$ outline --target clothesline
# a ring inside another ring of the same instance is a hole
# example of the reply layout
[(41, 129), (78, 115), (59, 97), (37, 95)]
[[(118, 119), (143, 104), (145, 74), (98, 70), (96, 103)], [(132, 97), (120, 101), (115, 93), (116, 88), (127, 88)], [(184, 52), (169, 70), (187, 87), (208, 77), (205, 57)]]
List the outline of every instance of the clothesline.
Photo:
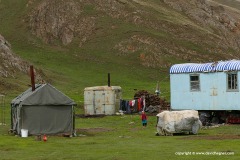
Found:
[(119, 111), (120, 111), (130, 114), (130, 113), (134, 113), (145, 110), (146, 103), (145, 102), (145, 98), (144, 96), (142, 97), (131, 100), (128, 100), (120, 99), (120, 104)]

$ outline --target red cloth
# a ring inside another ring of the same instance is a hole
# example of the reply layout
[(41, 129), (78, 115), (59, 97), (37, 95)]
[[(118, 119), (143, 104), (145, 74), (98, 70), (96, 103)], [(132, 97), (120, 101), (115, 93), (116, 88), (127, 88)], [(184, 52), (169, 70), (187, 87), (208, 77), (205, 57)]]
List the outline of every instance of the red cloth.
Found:
[(145, 113), (142, 113), (141, 118), (143, 120), (147, 120), (147, 117)]
[(129, 104), (129, 106), (132, 106), (132, 101), (130, 99)]
[(138, 101), (138, 111), (140, 111), (142, 109), (141, 104), (141, 98), (139, 98)]

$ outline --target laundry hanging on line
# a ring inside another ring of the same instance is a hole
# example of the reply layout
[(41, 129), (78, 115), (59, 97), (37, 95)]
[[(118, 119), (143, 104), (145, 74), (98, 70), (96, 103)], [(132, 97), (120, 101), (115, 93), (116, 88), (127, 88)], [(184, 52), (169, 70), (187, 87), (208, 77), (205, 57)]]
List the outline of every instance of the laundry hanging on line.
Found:
[(145, 98), (140, 97), (140, 98), (132, 100), (126, 100), (120, 99), (120, 105), (119, 110), (128, 114), (133, 113), (135, 113), (143, 110), (144, 108), (145, 110)]

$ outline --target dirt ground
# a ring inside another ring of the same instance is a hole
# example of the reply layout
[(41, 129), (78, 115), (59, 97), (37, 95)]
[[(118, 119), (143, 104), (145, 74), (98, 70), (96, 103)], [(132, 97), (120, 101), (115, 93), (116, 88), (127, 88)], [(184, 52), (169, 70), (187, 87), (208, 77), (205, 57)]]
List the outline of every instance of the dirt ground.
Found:
[(112, 129), (106, 128), (77, 128), (76, 131), (78, 133), (86, 133), (93, 134), (101, 132), (105, 132), (112, 131)]
[(181, 139), (190, 140), (203, 140), (201, 139), (206, 140), (217, 140), (232, 139), (240, 139), (240, 135), (220, 135), (206, 136), (200, 136), (196, 135), (194, 136), (190, 136), (184, 137)]

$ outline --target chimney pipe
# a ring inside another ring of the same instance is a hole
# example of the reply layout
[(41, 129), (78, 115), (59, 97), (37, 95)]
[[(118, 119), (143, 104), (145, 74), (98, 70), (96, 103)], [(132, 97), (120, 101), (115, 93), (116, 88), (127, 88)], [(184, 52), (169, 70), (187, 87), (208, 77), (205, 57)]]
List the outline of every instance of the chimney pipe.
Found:
[(108, 73), (108, 87), (110, 87), (110, 73)]
[(36, 90), (35, 89), (35, 83), (34, 70), (32, 64), (30, 67), (30, 73), (31, 81), (32, 91)]

